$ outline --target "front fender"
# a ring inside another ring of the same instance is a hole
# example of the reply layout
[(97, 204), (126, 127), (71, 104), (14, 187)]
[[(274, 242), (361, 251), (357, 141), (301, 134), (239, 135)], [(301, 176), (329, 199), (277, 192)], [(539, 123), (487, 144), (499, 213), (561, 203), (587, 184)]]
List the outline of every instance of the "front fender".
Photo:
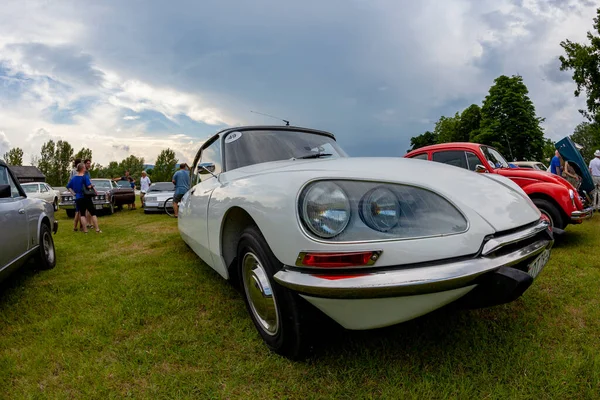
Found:
[(575, 199), (575, 207), (570, 197), (569, 190), (561, 185), (545, 182), (538, 182), (525, 186), (523, 189), (528, 196), (533, 197), (537, 194), (542, 194), (551, 198), (558, 204), (566, 215), (570, 216), (572, 211), (581, 210), (583, 207), (576, 194)]

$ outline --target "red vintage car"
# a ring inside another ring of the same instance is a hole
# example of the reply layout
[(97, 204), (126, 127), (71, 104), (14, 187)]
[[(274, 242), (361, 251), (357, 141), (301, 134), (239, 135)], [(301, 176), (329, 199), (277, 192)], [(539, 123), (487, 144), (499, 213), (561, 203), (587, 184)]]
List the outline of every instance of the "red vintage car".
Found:
[(403, 157), (435, 161), (481, 173), (497, 174), (510, 179), (523, 189), (540, 211), (550, 219), (554, 231), (562, 230), (569, 224), (577, 224), (592, 216), (593, 212), (592, 207), (584, 208), (584, 201), (573, 186), (562, 177), (543, 171), (515, 167), (511, 168), (509, 164), (497, 150), (489, 146), (473, 143), (454, 142), (428, 146), (417, 149), (408, 153)]

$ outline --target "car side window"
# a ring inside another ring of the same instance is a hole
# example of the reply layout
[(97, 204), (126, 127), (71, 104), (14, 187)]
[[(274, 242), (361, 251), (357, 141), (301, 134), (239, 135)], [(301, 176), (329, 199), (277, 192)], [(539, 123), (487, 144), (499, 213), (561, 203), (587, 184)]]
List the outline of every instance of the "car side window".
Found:
[(482, 164), (479, 158), (473, 152), (467, 151), (466, 154), (468, 166), (468, 170), (475, 171), (477, 165)]
[(42, 193), (47, 192), (48, 192), (48, 188), (43, 184), (38, 185), (40, 186), (40, 190)]
[(9, 173), (4, 167), (0, 167), (0, 170), (5, 169), (5, 171), (0, 171), (0, 175), (5, 174), (7, 183), (10, 185), (11, 189), (11, 196), (12, 198), (16, 198), (21, 197), (21, 195), (18, 188), (16, 184)]
[(421, 154), (416, 155), (412, 157), (409, 158), (413, 159), (428, 160), (428, 155), (427, 153), (423, 153)]
[(449, 150), (451, 151), (442, 151), (434, 153), (432, 159), (434, 161), (454, 166), (466, 169), (468, 169), (466, 158), (465, 151)]
[[(220, 136), (213, 142), (209, 146), (202, 150), (202, 151), (198, 166), (202, 163), (213, 163), (215, 168), (213, 174), (217, 175), (222, 172), (221, 144)], [(197, 174), (196, 179), (197, 184), (200, 180), (204, 180), (214, 177), (210, 174), (200, 174), (198, 170), (194, 172)]]

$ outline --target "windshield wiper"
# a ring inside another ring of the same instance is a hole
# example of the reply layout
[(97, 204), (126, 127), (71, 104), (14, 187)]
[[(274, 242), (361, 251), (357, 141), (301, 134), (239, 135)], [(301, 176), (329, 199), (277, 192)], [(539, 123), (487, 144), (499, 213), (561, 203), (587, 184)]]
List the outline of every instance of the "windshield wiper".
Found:
[(328, 153), (315, 153), (317, 154), (313, 154), (297, 157), (293, 157), (296, 159), (314, 159), (324, 157), (332, 156), (334, 154)]

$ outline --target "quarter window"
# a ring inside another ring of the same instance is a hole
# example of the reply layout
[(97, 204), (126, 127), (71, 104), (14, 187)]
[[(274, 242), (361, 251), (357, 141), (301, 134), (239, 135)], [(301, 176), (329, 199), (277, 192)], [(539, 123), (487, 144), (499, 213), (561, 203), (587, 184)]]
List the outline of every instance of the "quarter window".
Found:
[(40, 184), (40, 188), (41, 192), (48, 192), (48, 188), (43, 184)]
[(469, 170), (474, 171), (475, 171), (477, 165), (481, 163), (480, 159), (473, 153), (467, 151), (466, 154), (468, 166)]
[(465, 153), (464, 151), (456, 151), (443, 151), (434, 153), (432, 159), (434, 161), (454, 166), (466, 169), (468, 169)]
[(426, 153), (422, 153), (424, 154), (419, 154), (415, 156), (409, 158), (415, 159), (426, 160), (428, 160), (428, 154)]

